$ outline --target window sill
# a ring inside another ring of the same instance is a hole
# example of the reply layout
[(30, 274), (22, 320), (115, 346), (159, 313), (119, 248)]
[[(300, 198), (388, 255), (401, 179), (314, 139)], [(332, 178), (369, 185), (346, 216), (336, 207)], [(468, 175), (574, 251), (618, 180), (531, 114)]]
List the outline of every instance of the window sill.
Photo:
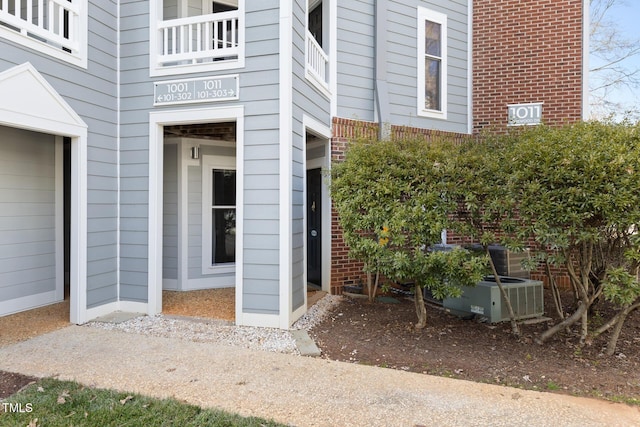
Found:
[(427, 118), (431, 118), (445, 120), (447, 119), (447, 115), (446, 111), (428, 110), (418, 110), (418, 116)]

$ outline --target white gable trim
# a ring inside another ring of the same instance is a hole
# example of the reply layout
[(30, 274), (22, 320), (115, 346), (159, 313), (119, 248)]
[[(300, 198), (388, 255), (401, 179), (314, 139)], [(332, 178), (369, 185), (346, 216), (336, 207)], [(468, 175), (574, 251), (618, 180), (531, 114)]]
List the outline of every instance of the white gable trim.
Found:
[(0, 91), (3, 95), (0, 99), (0, 124), (11, 126), (19, 122), (23, 122), (24, 126), (19, 126), (26, 129), (70, 136), (86, 133), (87, 126), (82, 119), (30, 63), (27, 62), (0, 73)]
[(70, 264), (71, 295), (70, 322), (79, 324), (87, 322), (87, 274), (87, 133), (87, 126), (79, 116), (32, 65), (27, 62), (0, 73), (0, 91), (3, 95), (0, 99), (0, 125), (29, 130), (71, 138), (71, 243)]

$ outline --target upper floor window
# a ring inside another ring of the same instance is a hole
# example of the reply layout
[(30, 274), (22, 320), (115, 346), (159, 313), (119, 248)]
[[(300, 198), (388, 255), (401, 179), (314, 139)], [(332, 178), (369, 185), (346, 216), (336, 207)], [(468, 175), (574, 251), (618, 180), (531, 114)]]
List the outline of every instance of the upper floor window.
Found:
[(87, 26), (88, 18), (86, 0), (0, 0), (0, 36), (19, 44), (81, 67), (87, 68)]
[(418, 32), (418, 50), (417, 54), (418, 78), (418, 114), (422, 116), (446, 119), (447, 108), (447, 15), (419, 7), (417, 24)]
[(164, 75), (244, 67), (244, 0), (165, 0), (161, 2), (150, 2), (150, 30), (150, 47), (151, 75)]

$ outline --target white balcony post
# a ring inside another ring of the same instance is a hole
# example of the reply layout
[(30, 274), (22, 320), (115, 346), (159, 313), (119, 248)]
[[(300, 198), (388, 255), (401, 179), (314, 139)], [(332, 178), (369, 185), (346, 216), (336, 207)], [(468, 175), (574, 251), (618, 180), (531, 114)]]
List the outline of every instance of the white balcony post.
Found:
[(38, 9), (37, 7), (38, 17), (37, 22), (39, 26), (42, 26), (43, 21), (44, 17), (44, 0), (38, 0)]
[(32, 0), (27, 0), (26, 5), (27, 16), (26, 17), (27, 22), (32, 23), (33, 23), (33, 7)]

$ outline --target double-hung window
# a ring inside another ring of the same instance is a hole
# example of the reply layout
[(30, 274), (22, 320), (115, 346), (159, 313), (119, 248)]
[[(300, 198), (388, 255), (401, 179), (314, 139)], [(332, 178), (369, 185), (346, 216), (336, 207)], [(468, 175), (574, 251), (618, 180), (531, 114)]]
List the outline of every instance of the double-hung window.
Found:
[(222, 272), (233, 272), (235, 268), (236, 228), (236, 178), (235, 159), (231, 157), (227, 158), (220, 156), (204, 156), (203, 163), (203, 274), (208, 274)]
[(418, 72), (417, 80), (418, 96), (418, 115), (428, 117), (446, 119), (447, 109), (447, 15), (424, 8), (418, 8), (418, 20), (417, 24), (418, 34), (417, 68)]

